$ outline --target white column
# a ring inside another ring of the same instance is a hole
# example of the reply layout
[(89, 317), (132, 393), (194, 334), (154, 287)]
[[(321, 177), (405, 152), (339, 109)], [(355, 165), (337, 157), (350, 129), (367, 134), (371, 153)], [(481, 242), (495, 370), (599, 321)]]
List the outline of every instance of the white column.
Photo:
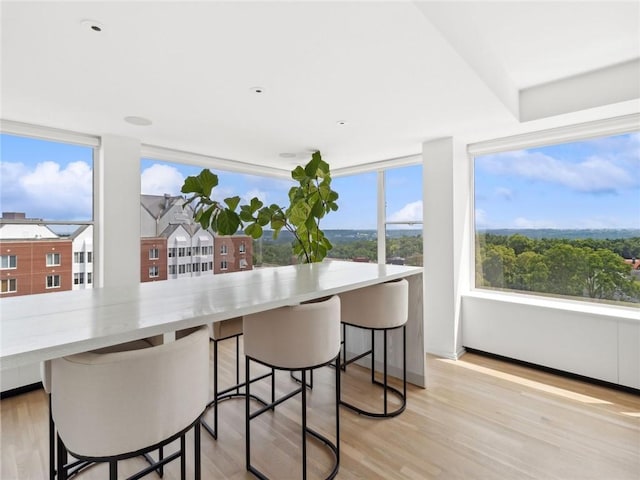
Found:
[(138, 139), (111, 135), (103, 135), (96, 170), (96, 191), (94, 195), (96, 225), (100, 251), (96, 253), (99, 269), (96, 280), (98, 287), (136, 285), (140, 282), (140, 165), (141, 146)]
[(469, 290), (470, 275), (469, 262), (470, 256), (469, 239), (470, 221), (469, 212), (470, 172), (469, 161), (464, 144), (448, 137), (423, 143), (423, 181), (424, 290), (425, 350), (429, 353), (449, 358), (457, 358), (462, 352), (460, 332), (460, 317), (461, 293)]
[(377, 252), (378, 264), (386, 264), (386, 204), (385, 175), (384, 170), (377, 171)]

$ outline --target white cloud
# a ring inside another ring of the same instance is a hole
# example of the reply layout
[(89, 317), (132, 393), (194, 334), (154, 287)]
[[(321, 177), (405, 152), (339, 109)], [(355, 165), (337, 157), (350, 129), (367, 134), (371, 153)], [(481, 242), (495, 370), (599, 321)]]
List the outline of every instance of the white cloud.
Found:
[(397, 211), (388, 216), (388, 221), (417, 221), (421, 222), (423, 218), (423, 203), (421, 200), (413, 202), (407, 204)]
[(249, 203), (249, 202), (253, 197), (257, 197), (260, 200), (266, 205), (267, 205), (268, 196), (268, 192), (262, 191), (258, 189), (252, 189), (245, 193), (242, 197), (244, 201), (244, 202)]
[(558, 228), (558, 226), (553, 222), (545, 220), (533, 220), (522, 217), (517, 217), (513, 223), (515, 228), (539, 229), (540, 228)]
[(612, 158), (602, 155), (592, 155), (577, 163), (573, 163), (560, 160), (540, 152), (516, 151), (501, 153), (479, 158), (477, 165), (494, 174), (515, 175), (534, 180), (558, 184), (580, 192), (597, 193), (611, 193), (621, 189), (637, 187), (640, 183), (640, 177), (636, 169), (628, 167), (629, 163), (622, 155)]
[(141, 174), (141, 193), (151, 195), (162, 195), (166, 193), (173, 195), (181, 195), (180, 191), (184, 181), (183, 175), (174, 167), (168, 165), (158, 164), (154, 164), (144, 170)]
[(92, 218), (92, 204), (93, 178), (91, 166), (83, 161), (71, 162), (63, 168), (58, 163), (51, 161), (39, 162), (32, 170), (21, 163), (0, 162), (0, 171), (2, 175), (2, 211), (9, 211), (24, 212), (27, 217), (37, 218), (75, 220), (86, 220)]
[(513, 193), (511, 189), (504, 187), (500, 187), (496, 189), (495, 194), (499, 197), (505, 200), (512, 200), (513, 198)]
[(475, 223), (477, 228), (485, 228), (489, 226), (488, 223), (488, 217), (486, 211), (482, 209), (476, 209), (475, 212)]

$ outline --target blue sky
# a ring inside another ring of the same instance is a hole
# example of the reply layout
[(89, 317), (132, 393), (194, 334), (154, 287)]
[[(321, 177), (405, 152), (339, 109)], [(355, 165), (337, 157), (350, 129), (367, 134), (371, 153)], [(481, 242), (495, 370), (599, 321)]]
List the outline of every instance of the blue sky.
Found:
[[(635, 133), (554, 146), (482, 156), (475, 160), (475, 199), (476, 223), (479, 228), (640, 228), (640, 134)], [(18, 137), (4, 134), (0, 138), (0, 206), (2, 211), (21, 211), (31, 217), (55, 220), (86, 220), (91, 218), (92, 148)], [(323, 228), (374, 229), (376, 224), (376, 172), (345, 177), (334, 177), (333, 188), (340, 193), (339, 211), (331, 214), (320, 223)], [(422, 180), (421, 165), (388, 170), (386, 175), (387, 197), (387, 219), (392, 220), (420, 221), (422, 213), (421, 188)], [(246, 199), (256, 196), (269, 203), (287, 204), (286, 193), (292, 184), (285, 180), (213, 170), (219, 175), (220, 183), (216, 190), (219, 198), (238, 195)], [(142, 159), (141, 164), (141, 191), (150, 194), (178, 194), (185, 177), (199, 173), (201, 168)]]
[(482, 156), (475, 159), (475, 214), (477, 228), (566, 228), (570, 229), (591, 228), (640, 228), (640, 134), (636, 133), (588, 140), (579, 142)]

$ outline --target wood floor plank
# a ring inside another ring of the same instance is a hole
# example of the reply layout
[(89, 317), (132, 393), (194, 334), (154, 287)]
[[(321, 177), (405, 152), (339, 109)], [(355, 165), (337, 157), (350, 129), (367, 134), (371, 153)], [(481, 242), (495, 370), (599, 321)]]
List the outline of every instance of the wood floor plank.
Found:
[[(427, 390), (409, 386), (407, 411), (393, 419), (377, 420), (359, 416), (346, 409), (341, 409), (341, 454), (340, 479), (479, 479), (640, 480), (640, 396), (475, 354), (467, 354), (458, 362), (427, 356)], [(46, 396), (43, 391), (34, 391), (0, 401), (0, 474), (3, 480), (46, 479), (48, 461)], [(252, 423), (252, 451), (254, 463), (275, 479), (300, 478), (299, 419), (300, 399), (296, 397)], [(234, 480), (255, 478), (245, 471), (244, 400), (224, 401), (220, 406), (219, 440), (215, 441), (202, 430), (202, 458), (203, 478)], [(316, 371), (314, 389), (309, 394), (309, 421), (312, 427), (333, 438), (333, 389), (334, 369), (324, 368)], [(361, 401), (370, 408), (380, 407), (382, 399), (379, 389), (371, 386), (367, 370), (351, 365), (342, 381), (344, 395), (354, 402)], [(322, 447), (310, 441), (309, 478), (323, 478), (332, 460)], [(220, 344), (221, 382), (232, 382), (235, 348), (232, 341)], [(87, 469), (78, 479), (93, 480), (107, 478), (107, 470), (103, 465)], [(297, 387), (286, 372), (278, 375), (277, 390), (280, 395)], [(139, 458), (120, 463), (121, 475), (131, 474), (146, 464)], [(167, 466), (164, 478), (168, 480), (179, 478), (179, 465)], [(255, 385), (252, 391), (269, 398), (268, 381)], [(188, 439), (189, 458), (188, 473), (192, 472), (193, 447), (191, 434)], [(255, 365), (254, 373), (265, 370)], [(210, 410), (205, 419), (213, 421)]]

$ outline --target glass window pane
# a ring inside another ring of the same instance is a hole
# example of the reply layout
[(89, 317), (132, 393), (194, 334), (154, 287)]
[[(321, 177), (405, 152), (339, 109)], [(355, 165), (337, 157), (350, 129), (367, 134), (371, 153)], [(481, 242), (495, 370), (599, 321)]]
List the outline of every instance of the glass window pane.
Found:
[(564, 296), (586, 300), (632, 305), (640, 303), (640, 182), (640, 133), (633, 133), (475, 157), (474, 163), (475, 176), (476, 287), (506, 290), (553, 296)]
[[(94, 148), (90, 147), (2, 133), (0, 137), (0, 206), (2, 213), (0, 224), (0, 247), (2, 256), (9, 255), (15, 257), (15, 265), (7, 267), (15, 270), (10, 274), (19, 277), (8, 282), (17, 288), (9, 291), (16, 295), (22, 295), (74, 289), (86, 287), (83, 281), (75, 281), (77, 274), (92, 270), (84, 266), (85, 252), (89, 256), (93, 249), (93, 161)], [(56, 276), (49, 274), (49, 267), (55, 267)]]
[(422, 175), (422, 164), (385, 170), (386, 237), (386, 263), (419, 266), (423, 266), (423, 257), (422, 220), (423, 216)]
[(353, 261), (370, 262), (377, 262), (377, 171), (332, 178), (332, 189), (339, 194), (338, 203), (339, 209), (331, 213), (321, 221), (320, 226), (334, 247), (328, 254), (328, 258)]

